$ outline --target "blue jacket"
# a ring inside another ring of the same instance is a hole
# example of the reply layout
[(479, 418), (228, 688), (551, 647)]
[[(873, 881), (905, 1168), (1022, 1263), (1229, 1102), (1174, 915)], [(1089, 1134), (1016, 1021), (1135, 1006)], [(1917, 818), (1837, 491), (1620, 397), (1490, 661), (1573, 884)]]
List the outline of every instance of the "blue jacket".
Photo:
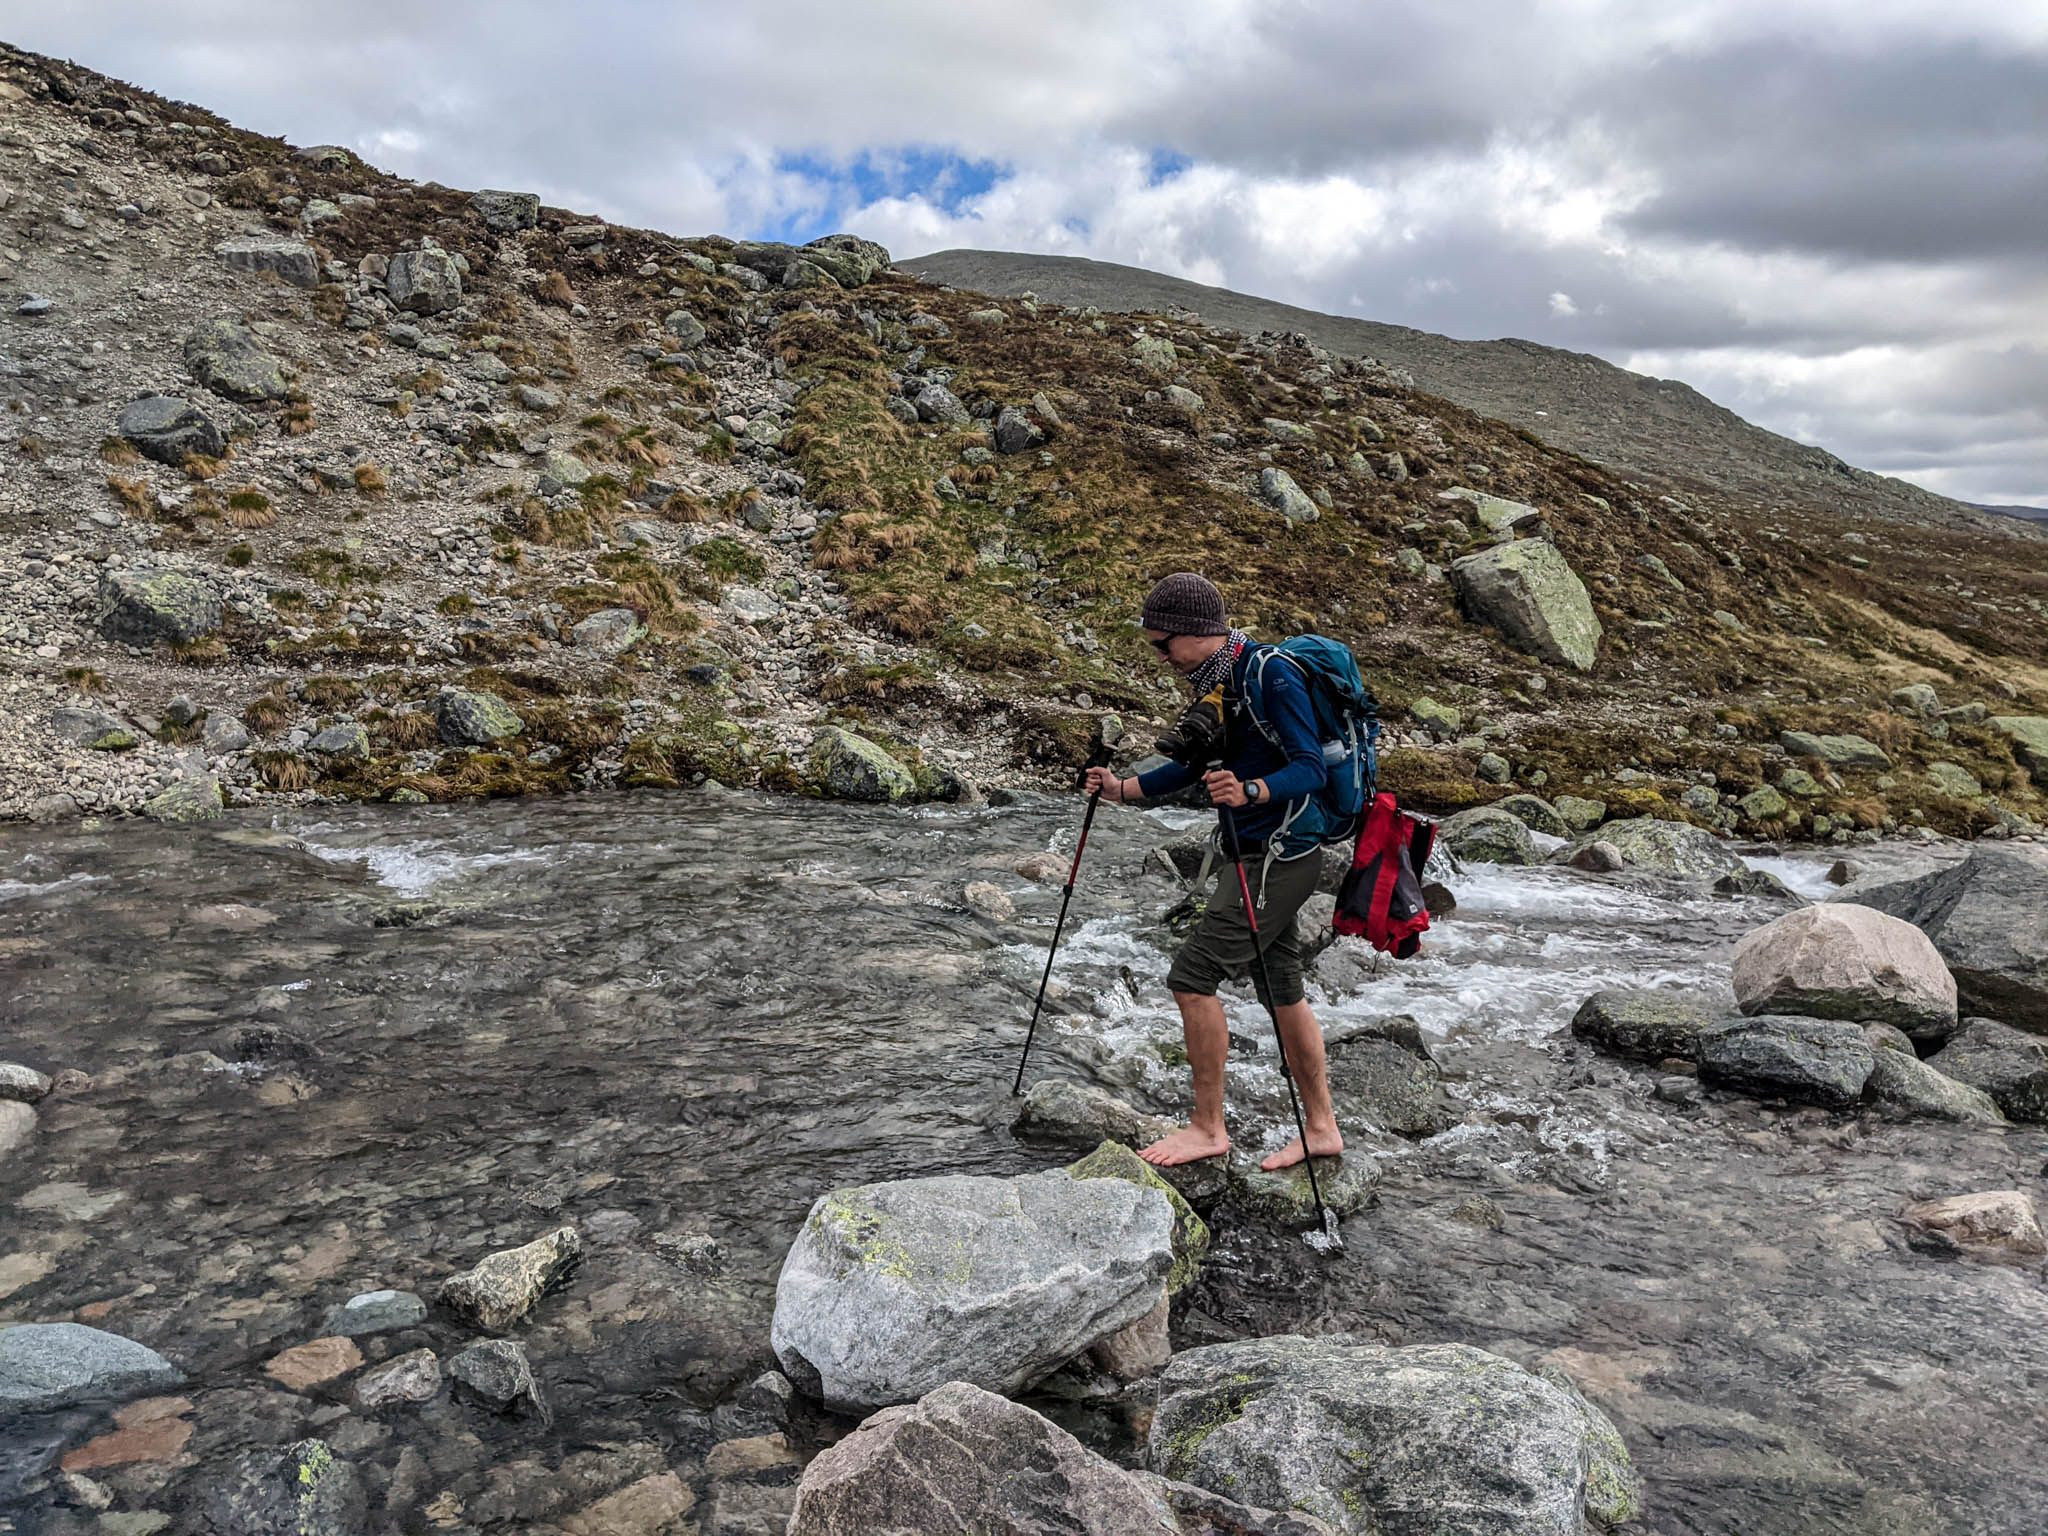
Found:
[[(1222, 767), (1245, 782), (1264, 778), (1271, 795), (1263, 804), (1238, 808), (1234, 813), (1240, 838), (1249, 843), (1265, 841), (1280, 825), (1288, 802), (1324, 786), (1327, 770), (1315, 729), (1313, 707), (1301, 671), (1285, 663), (1266, 667), (1263, 683), (1267, 722), (1284, 751), (1276, 748), (1243, 706), (1244, 677), (1257, 647), (1247, 646), (1234, 663), (1225, 692), (1227, 735)], [(1138, 777), (1140, 793), (1148, 799), (1172, 793), (1200, 780), (1203, 770), (1172, 762)]]

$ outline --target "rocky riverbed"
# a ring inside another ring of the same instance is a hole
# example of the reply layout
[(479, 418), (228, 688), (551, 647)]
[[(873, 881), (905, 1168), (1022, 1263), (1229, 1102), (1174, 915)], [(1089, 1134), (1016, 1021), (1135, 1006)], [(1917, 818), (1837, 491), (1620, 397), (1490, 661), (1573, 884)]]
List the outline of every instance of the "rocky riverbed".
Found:
[[(777, 1277), (808, 1210), (825, 1190), (937, 1174), (1020, 1176), (1074, 1160), (1045, 1125), (1013, 1133), (1008, 1087), (1077, 821), (1072, 800), (914, 810), (686, 793), (260, 815), (242, 811), (204, 828), (11, 827), (0, 840), (0, 1057), (30, 1070), (1, 1082), (0, 1324), (75, 1325), (156, 1352), (116, 1395), (0, 1418), (0, 1515), (22, 1531), (246, 1530), (285, 1485), (322, 1490), (324, 1529), (779, 1532), (806, 1463), (856, 1424), (788, 1391), (769, 1346)], [(1606, 987), (1650, 988), (1728, 1013), (1732, 947), (1797, 898), (1729, 895), (1647, 872), (1472, 864), (1447, 879), (1458, 904), (1417, 961), (1380, 966), (1344, 947), (1319, 959), (1316, 997), (1349, 1103), (1406, 1106), (1413, 1123), (1348, 1122), (1380, 1180), (1327, 1254), (1243, 1186), (1204, 1194), (1212, 1247), (1170, 1308), (1175, 1351), (1283, 1334), (1474, 1348), (1572, 1380), (1618, 1429), (1645, 1488), (1645, 1531), (2023, 1532), (2039, 1528), (2045, 1303), (2039, 1259), (1990, 1264), (1899, 1219), (1910, 1203), (2002, 1190), (2039, 1198), (2048, 1136), (2030, 1124), (1959, 1124), (1763, 1099), (1608, 1055), (1569, 1030), (1582, 1000)], [(1178, 1113), (1187, 1087), (1162, 976), (1184, 813), (1104, 813), (1090, 849), (1033, 1077), (1109, 1089), (1145, 1112)], [(1027, 1399), (1116, 1463), (1143, 1462), (1149, 1388), (1105, 1396), (1064, 1375)], [(1286, 1115), (1268, 1032), (1247, 994), (1230, 1001), (1239, 1147), (1277, 1145)], [(1935, 840), (1858, 849), (1871, 880), (1959, 858), (1960, 846)], [(1393, 1089), (1346, 1052), (1400, 1038), (1421, 1080)], [(1824, 858), (1757, 853), (1753, 862), (1810, 896), (1828, 895)], [(16, 1333), (0, 1349), (57, 1351), (90, 1383), (96, 1358), (70, 1334)]]

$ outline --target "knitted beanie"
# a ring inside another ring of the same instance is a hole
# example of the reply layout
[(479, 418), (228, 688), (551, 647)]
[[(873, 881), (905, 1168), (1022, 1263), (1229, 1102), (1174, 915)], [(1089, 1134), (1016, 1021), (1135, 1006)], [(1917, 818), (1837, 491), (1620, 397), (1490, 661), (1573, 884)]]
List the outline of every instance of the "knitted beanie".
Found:
[(1174, 635), (1221, 636), (1229, 632), (1222, 595), (1214, 585), (1201, 575), (1190, 572), (1180, 572), (1165, 577), (1154, 586), (1144, 603), (1140, 627)]

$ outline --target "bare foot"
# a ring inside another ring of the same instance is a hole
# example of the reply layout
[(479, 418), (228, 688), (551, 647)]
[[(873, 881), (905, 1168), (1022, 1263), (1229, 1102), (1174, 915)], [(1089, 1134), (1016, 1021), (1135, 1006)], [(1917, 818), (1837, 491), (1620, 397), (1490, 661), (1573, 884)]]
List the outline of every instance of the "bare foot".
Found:
[[(1266, 1171), (1277, 1171), (1303, 1162), (1302, 1141), (1298, 1136), (1280, 1151), (1262, 1160), (1259, 1166)], [(1344, 1145), (1341, 1133), (1333, 1129), (1326, 1133), (1320, 1132), (1310, 1135), (1310, 1147), (1316, 1157), (1333, 1156), (1341, 1153)]]
[(1139, 1156), (1155, 1166), (1175, 1166), (1226, 1154), (1232, 1146), (1227, 1135), (1213, 1134), (1188, 1126), (1174, 1132), (1140, 1151)]

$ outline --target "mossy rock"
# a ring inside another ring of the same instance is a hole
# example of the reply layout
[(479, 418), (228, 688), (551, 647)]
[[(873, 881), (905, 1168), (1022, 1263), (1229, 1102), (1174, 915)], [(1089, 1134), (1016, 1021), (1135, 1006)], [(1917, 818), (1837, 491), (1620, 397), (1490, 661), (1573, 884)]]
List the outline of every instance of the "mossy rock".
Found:
[(911, 771), (878, 744), (843, 728), (829, 727), (820, 730), (813, 740), (810, 764), (814, 779), (821, 791), (832, 798), (869, 802), (894, 803), (913, 797), (917, 784)]
[(184, 824), (221, 818), (224, 811), (222, 790), (217, 780), (209, 776), (180, 780), (144, 804), (143, 813), (152, 819), (167, 823)]
[(1177, 1294), (1195, 1279), (1211, 1241), (1208, 1226), (1176, 1188), (1129, 1147), (1113, 1140), (1105, 1140), (1093, 1151), (1065, 1169), (1075, 1179), (1117, 1178), (1162, 1192), (1167, 1198), (1174, 1212), (1173, 1242), (1174, 1262), (1165, 1284), (1169, 1296)]

